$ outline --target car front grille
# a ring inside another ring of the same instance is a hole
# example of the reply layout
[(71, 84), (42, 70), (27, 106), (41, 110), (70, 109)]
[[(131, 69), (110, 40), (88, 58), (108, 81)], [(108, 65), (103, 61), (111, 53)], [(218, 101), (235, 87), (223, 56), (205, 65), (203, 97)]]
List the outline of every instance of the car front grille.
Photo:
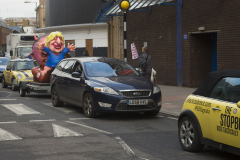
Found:
[(23, 80), (33, 80), (33, 77), (28, 77)]
[(132, 111), (149, 110), (156, 109), (156, 107), (154, 102), (149, 102), (148, 105), (127, 105), (127, 103), (119, 103), (116, 109), (116, 110), (121, 111)]
[(150, 96), (151, 91), (121, 91), (122, 95), (126, 97), (145, 97)]

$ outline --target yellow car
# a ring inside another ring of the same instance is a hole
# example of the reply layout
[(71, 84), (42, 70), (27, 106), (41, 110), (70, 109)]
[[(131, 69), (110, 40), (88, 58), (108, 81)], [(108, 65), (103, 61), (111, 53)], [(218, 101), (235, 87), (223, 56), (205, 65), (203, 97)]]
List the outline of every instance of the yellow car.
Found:
[(190, 152), (195, 152), (199, 151), (206, 145), (235, 154), (240, 155), (240, 70), (232, 70), (230, 71), (222, 71), (210, 72), (204, 82), (195, 92), (188, 96), (183, 105), (182, 111), (178, 119), (178, 133), (179, 141), (183, 149)]
[(33, 60), (29, 59), (13, 59), (15, 60), (10, 60), (6, 68), (3, 73), (2, 80), (2, 87), (5, 88), (9, 85), (11, 85), (13, 91), (17, 90), (19, 87), (19, 85), (20, 81), (24, 80), (25, 81), (33, 81), (33, 77), (31, 69), (34, 67), (38, 66), (37, 62)]

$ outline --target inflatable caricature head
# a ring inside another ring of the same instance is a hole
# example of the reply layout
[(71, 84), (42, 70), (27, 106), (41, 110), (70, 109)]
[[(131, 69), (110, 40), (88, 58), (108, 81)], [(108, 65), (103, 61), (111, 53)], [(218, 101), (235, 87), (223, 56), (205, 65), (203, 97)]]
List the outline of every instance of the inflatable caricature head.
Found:
[(57, 31), (55, 32), (51, 32), (47, 37), (47, 46), (52, 52), (57, 53), (61, 53), (63, 51), (64, 47), (64, 38), (61, 32)]
[(33, 51), (34, 52), (30, 53), (31, 58), (37, 61), (37, 62), (40, 66), (41, 70), (42, 69), (44, 68), (47, 61), (48, 55), (47, 53), (37, 48), (38, 44), (41, 43), (46, 43), (47, 39), (47, 35), (45, 35), (38, 37), (34, 36), (35, 41), (34, 41), (33, 45), (32, 49), (33, 47)]

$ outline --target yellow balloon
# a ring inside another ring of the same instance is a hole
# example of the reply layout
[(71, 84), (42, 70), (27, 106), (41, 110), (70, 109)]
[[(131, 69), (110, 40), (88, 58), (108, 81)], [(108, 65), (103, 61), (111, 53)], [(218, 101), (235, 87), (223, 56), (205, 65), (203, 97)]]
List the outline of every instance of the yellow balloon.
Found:
[(128, 1), (122, 1), (121, 4), (121, 8), (125, 10), (129, 9), (129, 7), (130, 5)]

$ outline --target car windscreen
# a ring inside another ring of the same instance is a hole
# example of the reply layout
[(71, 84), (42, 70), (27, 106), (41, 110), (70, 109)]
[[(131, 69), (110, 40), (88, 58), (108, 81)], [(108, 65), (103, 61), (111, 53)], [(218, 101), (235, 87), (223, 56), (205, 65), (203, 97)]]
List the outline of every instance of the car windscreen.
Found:
[(16, 70), (30, 70), (34, 67), (39, 66), (36, 61), (18, 61), (20, 62), (15, 62), (14, 69), (14, 70), (18, 71)]
[(23, 59), (28, 57), (32, 51), (32, 48), (30, 47), (22, 47), (18, 48), (18, 54), (19, 58), (22, 58)]
[(8, 64), (9, 60), (8, 58), (0, 58), (0, 65), (7, 65)]
[(127, 63), (126, 62), (114, 64), (105, 62), (84, 62), (86, 70), (88, 76), (93, 77), (103, 77), (120, 76), (139, 76), (138, 72), (132, 67)]

